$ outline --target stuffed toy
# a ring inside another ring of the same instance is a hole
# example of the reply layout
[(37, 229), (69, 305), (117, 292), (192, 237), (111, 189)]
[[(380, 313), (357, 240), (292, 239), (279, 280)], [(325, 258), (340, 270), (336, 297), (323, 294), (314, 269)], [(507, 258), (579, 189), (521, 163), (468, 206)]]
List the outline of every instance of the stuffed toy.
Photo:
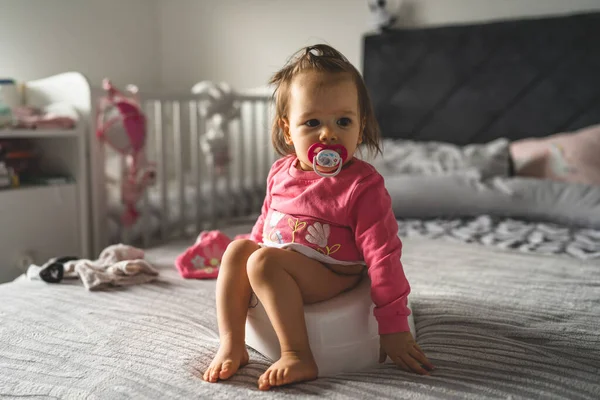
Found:
[(121, 200), (125, 208), (121, 220), (124, 226), (131, 226), (137, 221), (139, 214), (136, 205), (143, 195), (147, 187), (154, 184), (156, 176), (154, 164), (148, 162), (145, 157), (144, 150), (146, 139), (146, 118), (142, 111), (135, 86), (131, 85), (126, 88), (130, 95), (126, 96), (115, 88), (109, 80), (105, 79), (103, 83), (103, 87), (107, 94), (98, 101), (97, 130), (96, 134), (99, 140), (108, 145), (125, 158), (125, 167), (122, 172), (121, 187)]
[(193, 86), (192, 93), (196, 95), (208, 96), (209, 102), (199, 102), (198, 110), (201, 117), (207, 121), (207, 131), (200, 139), (200, 146), (209, 164), (214, 167), (217, 174), (223, 173), (231, 161), (229, 153), (229, 123), (240, 116), (240, 105), (235, 99), (234, 93), (229, 85), (225, 83), (216, 83), (208, 81), (202, 81)]
[(372, 18), (373, 28), (381, 32), (387, 31), (392, 28), (396, 21), (398, 17), (393, 16), (387, 8), (387, 0), (369, 0), (368, 3)]

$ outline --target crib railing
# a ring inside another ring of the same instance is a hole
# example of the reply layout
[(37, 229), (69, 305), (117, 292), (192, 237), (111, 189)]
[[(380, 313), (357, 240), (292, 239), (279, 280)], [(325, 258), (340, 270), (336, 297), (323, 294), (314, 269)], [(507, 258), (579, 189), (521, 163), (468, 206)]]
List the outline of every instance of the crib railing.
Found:
[[(113, 243), (125, 243), (147, 248), (181, 237), (193, 237), (203, 230), (216, 229), (235, 223), (253, 221), (258, 216), (265, 195), (266, 179), (270, 167), (276, 158), (270, 141), (271, 99), (268, 94), (252, 94), (234, 93), (230, 103), (216, 114), (208, 115), (205, 110), (214, 109), (215, 99), (206, 93), (183, 95), (152, 95), (141, 93), (142, 102), (148, 121), (146, 156), (149, 161), (156, 164), (156, 183), (147, 189), (138, 205), (139, 219), (131, 226), (122, 226), (119, 216), (123, 206), (118, 203), (120, 182), (107, 180), (106, 225), (100, 235), (107, 238), (105, 245)], [(215, 141), (215, 124), (221, 128)], [(104, 149), (106, 157), (113, 157), (108, 150)]]

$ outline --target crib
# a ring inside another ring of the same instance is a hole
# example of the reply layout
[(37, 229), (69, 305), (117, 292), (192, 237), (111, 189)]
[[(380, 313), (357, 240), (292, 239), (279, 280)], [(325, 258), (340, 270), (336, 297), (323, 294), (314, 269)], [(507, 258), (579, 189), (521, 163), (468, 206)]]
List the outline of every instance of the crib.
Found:
[[(156, 164), (156, 179), (154, 185), (147, 189), (137, 205), (139, 217), (132, 226), (121, 224), (122, 205), (120, 191), (124, 159), (96, 137), (98, 99), (106, 93), (99, 88), (100, 82), (91, 82), (82, 73), (67, 72), (38, 80), (23, 83), (26, 103), (39, 107), (61, 104), (71, 107), (80, 116), (76, 132), (82, 133), (81, 151), (68, 148), (53, 149), (60, 156), (57, 161), (62, 165), (66, 159), (76, 159), (81, 167), (66, 168), (72, 172), (77, 182), (77, 210), (73, 210), (79, 243), (76, 247), (83, 257), (94, 257), (109, 244), (124, 243), (147, 249), (180, 238), (195, 238), (201, 230), (221, 229), (236, 224), (251, 224), (258, 218), (265, 194), (267, 173), (276, 158), (270, 139), (270, 127), (273, 116), (272, 91), (268, 88), (236, 92), (226, 85), (203, 81), (195, 85), (186, 93), (153, 92), (141, 87), (138, 94), (147, 120), (146, 158)], [(34, 251), (23, 244), (23, 249), (14, 249), (15, 254)], [(70, 136), (76, 133), (58, 131), (53, 134)], [(47, 133), (29, 132), (30, 136), (43, 136)], [(45, 257), (47, 252), (38, 252)]]
[[(140, 216), (133, 225), (124, 226), (120, 219), (122, 209), (119, 188), (124, 159), (95, 138), (90, 142), (92, 216), (94, 254), (110, 244), (124, 243), (143, 248), (150, 248), (175, 239), (195, 237), (202, 230), (220, 229), (233, 224), (252, 223), (259, 215), (266, 189), (266, 178), (270, 167), (277, 157), (270, 140), (270, 123), (272, 119), (272, 95), (265, 89), (243, 92), (234, 91), (222, 84), (199, 82), (189, 93), (165, 94), (140, 90), (139, 95), (147, 120), (146, 158), (156, 164), (156, 182), (145, 192), (137, 207)], [(221, 97), (214, 94), (218, 90)], [(222, 128), (217, 132), (216, 125)]]

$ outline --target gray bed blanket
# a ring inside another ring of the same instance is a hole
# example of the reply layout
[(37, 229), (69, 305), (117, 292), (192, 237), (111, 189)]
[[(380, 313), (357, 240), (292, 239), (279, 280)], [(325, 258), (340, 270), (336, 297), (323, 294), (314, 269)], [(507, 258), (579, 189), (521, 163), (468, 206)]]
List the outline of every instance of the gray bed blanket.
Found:
[(50, 284), (22, 279), (0, 286), (0, 398), (139, 399), (190, 399), (313, 398), (320, 396), (336, 399), (394, 398), (417, 399), (547, 398), (600, 399), (600, 263), (559, 256), (546, 256), (506, 251), (498, 248), (428, 239), (409, 238), (404, 241), (403, 259), (411, 287), (418, 342), (438, 369), (430, 377), (424, 377), (404, 372), (388, 364), (367, 371), (317, 380), (263, 393), (256, 390), (256, 380), (269, 364), (257, 352), (251, 352), (251, 362), (227, 383), (211, 384), (203, 382), (201, 376), (218, 347), (214, 294), (215, 281), (182, 280), (172, 265), (174, 258), (188, 243), (150, 250), (148, 256), (160, 269), (159, 281), (150, 284), (99, 292), (89, 292), (78, 284)]

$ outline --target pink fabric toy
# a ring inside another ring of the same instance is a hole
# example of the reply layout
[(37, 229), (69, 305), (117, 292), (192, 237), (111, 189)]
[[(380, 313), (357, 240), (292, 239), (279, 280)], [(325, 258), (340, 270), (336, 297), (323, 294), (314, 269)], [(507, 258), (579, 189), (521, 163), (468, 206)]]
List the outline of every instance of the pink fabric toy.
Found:
[(223, 255), (227, 247), (232, 240), (226, 235), (219, 231), (204, 231), (200, 233), (194, 245), (189, 248), (183, 253), (177, 257), (175, 264), (181, 275), (187, 279), (213, 279), (217, 277)]
[(116, 151), (126, 158), (126, 167), (123, 171), (121, 182), (121, 200), (125, 207), (125, 211), (121, 217), (122, 223), (126, 226), (130, 226), (136, 222), (139, 215), (136, 205), (147, 187), (154, 184), (156, 176), (154, 164), (147, 162), (144, 153), (144, 149), (146, 138), (146, 119), (137, 96), (137, 88), (131, 85), (127, 88), (131, 96), (126, 96), (115, 88), (109, 80), (105, 79), (102, 84), (107, 95), (99, 99), (97, 121), (97, 138), (112, 147)]

